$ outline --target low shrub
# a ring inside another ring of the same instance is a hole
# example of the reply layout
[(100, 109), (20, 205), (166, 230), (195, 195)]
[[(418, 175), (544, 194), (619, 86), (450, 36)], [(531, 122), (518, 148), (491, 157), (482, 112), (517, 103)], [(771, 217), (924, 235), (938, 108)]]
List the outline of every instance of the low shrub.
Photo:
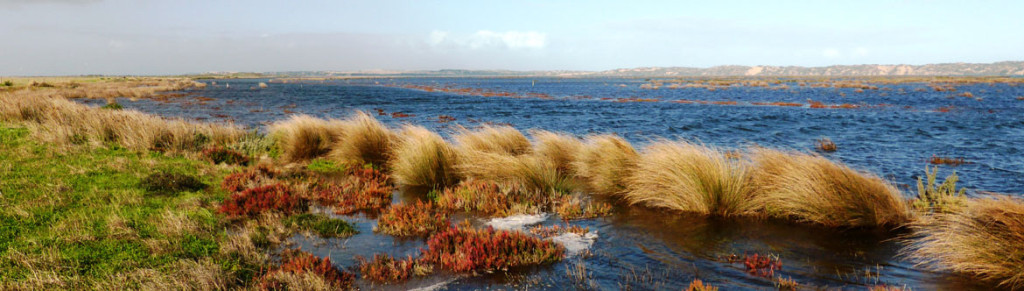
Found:
[(409, 278), (413, 275), (422, 276), (430, 273), (432, 266), (423, 264), (414, 259), (410, 256), (405, 259), (397, 260), (386, 254), (375, 254), (372, 260), (368, 260), (362, 257), (355, 258), (359, 261), (359, 268), (362, 278), (368, 280), (379, 283), (387, 283), (403, 281)]
[(308, 231), (322, 237), (339, 237), (350, 236), (359, 232), (350, 224), (344, 220), (332, 218), (326, 215), (320, 214), (312, 214), (304, 213), (289, 217), (284, 221), (286, 225), (293, 225), (304, 231)]
[(397, 236), (425, 236), (440, 230), (443, 230), (449, 227), (449, 218), (447, 214), (435, 208), (432, 203), (425, 203), (420, 200), (413, 204), (400, 204), (394, 205), (385, 211), (379, 216), (375, 230), (384, 233)]
[(288, 214), (293, 212), (299, 209), (302, 203), (292, 192), (290, 188), (281, 184), (273, 184), (249, 189), (243, 191), (232, 195), (222, 202), (219, 212), (228, 215), (229, 217), (252, 216), (267, 211), (276, 211)]
[(323, 174), (338, 173), (343, 173), (347, 169), (345, 165), (334, 162), (329, 160), (318, 158), (309, 163), (306, 168), (310, 171)]
[(967, 201), (964, 188), (957, 189), (956, 185), (958, 178), (955, 171), (944, 179), (943, 184), (936, 185), (938, 166), (929, 169), (926, 165), (925, 172), (926, 180), (919, 177), (917, 182), (918, 196), (911, 204), (916, 210), (927, 212), (949, 213), (957, 211), (963, 208)]
[(586, 202), (578, 197), (565, 195), (555, 201), (554, 212), (558, 214), (561, 219), (565, 220), (586, 219), (590, 219), (609, 215), (612, 209), (612, 205), (604, 202), (592, 201)]
[(422, 251), (424, 261), (434, 263), (447, 270), (457, 272), (472, 271), (505, 270), (509, 268), (553, 263), (561, 260), (565, 252), (565, 248), (553, 242), (543, 240), (518, 232), (512, 232), (488, 228), (480, 230), (475, 229), (454, 227), (431, 236), (427, 242), (427, 248)]
[(342, 214), (349, 214), (361, 211), (378, 211), (391, 204), (393, 188), (388, 182), (389, 176), (375, 169), (369, 168), (365, 169), (350, 169), (345, 180), (341, 183), (323, 180), (314, 184), (310, 198), (315, 199), (322, 204), (336, 207), (337, 213)]
[(279, 267), (272, 269), (261, 277), (258, 284), (262, 290), (277, 290), (300, 289), (297, 283), (286, 278), (294, 278), (293, 275), (310, 275), (314, 276), (333, 289), (350, 289), (354, 282), (356, 275), (337, 269), (333, 264), (329, 258), (322, 258), (297, 250), (293, 250), (284, 252), (282, 262)]
[(218, 146), (214, 146), (203, 150), (202, 154), (203, 158), (208, 160), (216, 164), (222, 163), (232, 165), (240, 165), (244, 166), (249, 164), (250, 159), (241, 153), (230, 149)]
[(221, 183), (222, 188), (230, 192), (241, 192), (248, 189), (264, 185), (276, 183), (276, 177), (280, 175), (280, 172), (266, 165), (260, 165), (255, 168), (249, 170), (228, 175)]
[(153, 173), (142, 179), (140, 186), (148, 192), (170, 194), (185, 191), (196, 191), (205, 189), (207, 185), (195, 177), (187, 174), (160, 171), (160, 172)]

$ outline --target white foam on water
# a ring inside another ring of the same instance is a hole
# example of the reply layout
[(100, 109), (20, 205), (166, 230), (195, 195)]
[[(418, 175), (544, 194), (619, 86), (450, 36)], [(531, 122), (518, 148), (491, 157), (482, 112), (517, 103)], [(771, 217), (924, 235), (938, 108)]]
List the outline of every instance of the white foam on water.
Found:
[(537, 224), (545, 221), (549, 215), (541, 213), (543, 214), (525, 215), (517, 215), (501, 218), (495, 218), (490, 220), (486, 224), (496, 229), (509, 230), (520, 230), (527, 226)]
[(598, 235), (595, 230), (582, 235), (580, 235), (575, 233), (567, 232), (551, 238), (552, 241), (562, 244), (566, 249), (568, 256), (572, 256), (590, 248), (597, 239)]

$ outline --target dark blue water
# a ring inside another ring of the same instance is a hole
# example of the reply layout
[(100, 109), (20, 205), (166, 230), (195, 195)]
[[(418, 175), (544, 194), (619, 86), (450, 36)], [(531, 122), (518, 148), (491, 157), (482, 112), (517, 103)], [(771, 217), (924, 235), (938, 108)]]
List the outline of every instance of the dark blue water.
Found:
[[(163, 103), (151, 100), (120, 101), (125, 107), (164, 115), (211, 121), (226, 120), (256, 128), (298, 112), (323, 117), (344, 118), (356, 110), (398, 112), (415, 115), (407, 118), (377, 117), (391, 127), (410, 122), (445, 132), (455, 125), (474, 126), (484, 122), (507, 123), (521, 129), (539, 128), (581, 135), (613, 132), (622, 135), (639, 147), (657, 137), (685, 138), (728, 149), (753, 145), (812, 151), (815, 138), (830, 137), (840, 149), (826, 156), (874, 173), (901, 185), (913, 185), (932, 156), (962, 157), (971, 164), (941, 167), (940, 177), (955, 170), (971, 196), (983, 192), (1024, 193), (1024, 100), (1024, 88), (1010, 84), (986, 84), (956, 85), (957, 92), (935, 92), (922, 83), (879, 85), (880, 90), (866, 90), (801, 87), (792, 82), (785, 91), (753, 87), (733, 87), (711, 91), (700, 88), (650, 90), (640, 88), (645, 79), (408, 78), (343, 80), (290, 83), (271, 82), (266, 89), (250, 89), (263, 80), (216, 80), (218, 84)], [(817, 229), (803, 225), (758, 221), (720, 221), (673, 215), (668, 219), (659, 211), (620, 207), (614, 217), (578, 222), (598, 231), (599, 237), (592, 249), (593, 257), (573, 257), (553, 266), (464, 277), (444, 274), (391, 287), (402, 289), (447, 282), (443, 288), (462, 289), (498, 288), (569, 289), (572, 283), (565, 271), (570, 264), (583, 263), (591, 273), (590, 284), (599, 289), (618, 289), (637, 281), (632, 288), (681, 289), (695, 277), (724, 288), (772, 288), (772, 281), (746, 274), (742, 266), (717, 259), (728, 254), (777, 253), (786, 266), (779, 274), (810, 286), (857, 289), (876, 284), (905, 285), (919, 289), (964, 289), (967, 281), (952, 275), (924, 272), (896, 255), (900, 245), (892, 239), (899, 234)], [(322, 245), (312, 250), (319, 255), (329, 255), (342, 265), (350, 265), (354, 255), (370, 256), (379, 250), (397, 255), (414, 254), (422, 241), (398, 242), (368, 230), (348, 240), (361, 243), (344, 247), (343, 241), (299, 238), (303, 245)], [(484, 89), (499, 92), (548, 94), (553, 99), (488, 97), (405, 89), (405, 85)], [(829, 104), (858, 104), (866, 108), (851, 109), (757, 106), (752, 102), (809, 102), (808, 99)], [(680, 104), (665, 101), (678, 100), (737, 101), (740, 105)], [(659, 98), (662, 102), (612, 102), (600, 98)], [(439, 114), (457, 118), (452, 123), (438, 123)], [(372, 228), (373, 220), (365, 220), (361, 227)], [(956, 96), (969, 91), (974, 98)]]

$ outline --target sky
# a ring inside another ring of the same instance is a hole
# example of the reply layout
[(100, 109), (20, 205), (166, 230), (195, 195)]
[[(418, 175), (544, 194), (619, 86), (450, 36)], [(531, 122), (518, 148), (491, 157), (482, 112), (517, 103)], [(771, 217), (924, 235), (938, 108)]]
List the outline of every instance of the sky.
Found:
[(177, 74), (228, 71), (242, 72), (471, 69), (476, 70), (579, 70), (594, 71), (641, 67), (744, 65), (811, 66), (862, 64), (920, 64), (958, 62), (981, 63), (1024, 60), (1024, 1), (593, 1), (487, 1), (286, 1), (0, 0), (0, 75)]

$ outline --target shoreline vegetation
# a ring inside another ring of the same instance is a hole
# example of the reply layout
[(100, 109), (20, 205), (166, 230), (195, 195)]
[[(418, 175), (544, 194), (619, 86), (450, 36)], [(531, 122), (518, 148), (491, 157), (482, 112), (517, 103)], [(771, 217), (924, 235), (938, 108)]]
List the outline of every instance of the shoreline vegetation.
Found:
[[(722, 149), (686, 141), (661, 139), (639, 150), (618, 136), (607, 134), (580, 137), (535, 129), (526, 134), (507, 125), (457, 129), (451, 141), (418, 125), (389, 128), (364, 111), (340, 120), (294, 115), (271, 125), (266, 135), (225, 123), (204, 123), (160, 117), (115, 106), (91, 107), (68, 99), (154, 98), (163, 92), (203, 88), (206, 84), (183, 78), (98, 78), (24, 82), (20, 80), (0, 91), (0, 185), (1, 195), (0, 289), (184, 289), (277, 288), (318, 289), (353, 288), (357, 277), (384, 284), (434, 272), (471, 272), (497, 270), (557, 262), (565, 256), (566, 248), (550, 240), (521, 232), (476, 227), (448, 219), (450, 214), (463, 212), (485, 217), (502, 217), (519, 214), (555, 213), (567, 220), (608, 216), (611, 201), (673, 213), (774, 220), (839, 229), (872, 228), (903, 234), (904, 256), (931, 270), (964, 274), (1005, 287), (1024, 289), (1024, 202), (1018, 197), (995, 195), (968, 198), (956, 185), (956, 173), (940, 182), (933, 169), (918, 184), (918, 193), (903, 193), (886, 180), (810, 152), (782, 151), (768, 148)], [(428, 247), (421, 256), (397, 260), (380, 253), (349, 269), (340, 269), (328, 260), (297, 250), (280, 251), (293, 234), (343, 238), (358, 231), (344, 221), (308, 211), (315, 204), (339, 214), (381, 214), (380, 233), (427, 238)], [(422, 192), (419, 203), (391, 206), (392, 193), (398, 188)]]

